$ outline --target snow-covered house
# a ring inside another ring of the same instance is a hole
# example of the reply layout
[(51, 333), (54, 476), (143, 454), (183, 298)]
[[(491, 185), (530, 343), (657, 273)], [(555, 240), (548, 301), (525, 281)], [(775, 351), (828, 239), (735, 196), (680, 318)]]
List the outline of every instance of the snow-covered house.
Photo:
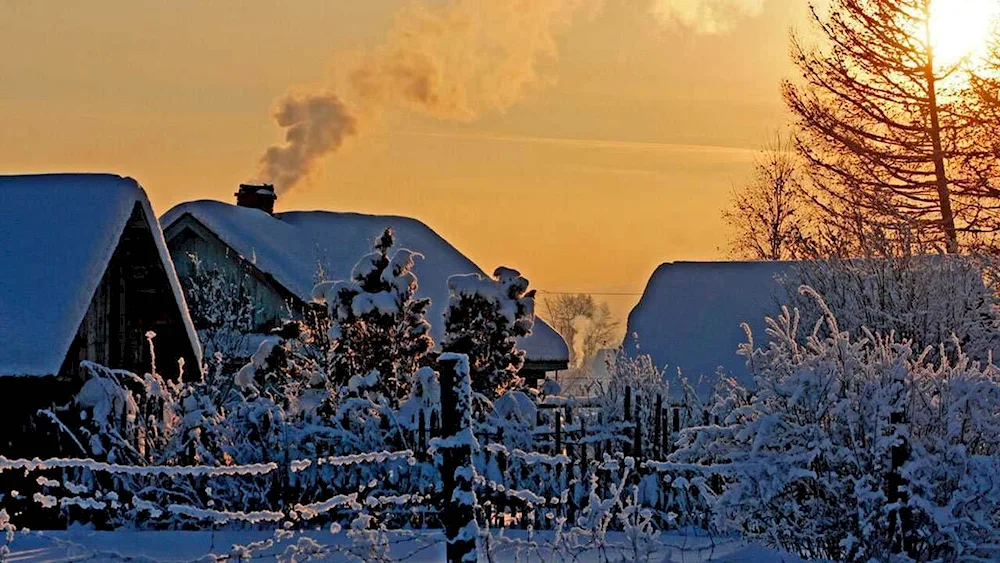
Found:
[(788, 303), (785, 287), (778, 279), (792, 272), (794, 262), (675, 262), (662, 264), (652, 275), (639, 302), (629, 315), (625, 351), (649, 354), (657, 366), (665, 367), (675, 399), (680, 391), (676, 384), (678, 369), (703, 397), (709, 396), (716, 382), (719, 368), (745, 384), (752, 385), (749, 372), (742, 357), (737, 355), (738, 346), (747, 340), (740, 323), (747, 322), (758, 340), (763, 338), (766, 317), (777, 315), (781, 303)]
[[(447, 279), (454, 274), (483, 273), (480, 268), (425, 224), (413, 218), (323, 211), (300, 211), (272, 213), (274, 198), (269, 186), (242, 185), (237, 195), (237, 205), (207, 200), (183, 203), (170, 210), (161, 218), (169, 250), (182, 280), (195, 274), (197, 261), (202, 267), (237, 276), (254, 305), (253, 330), (261, 332), (273, 327), (282, 319), (298, 316), (312, 300), (312, 289), (318, 281), (348, 279), (356, 262), (371, 250), (374, 241), (387, 226), (394, 230), (397, 246), (422, 254), (413, 268), (419, 282), (418, 296), (433, 299), (427, 317), (432, 326), (431, 336), (437, 342), (441, 341), (444, 329), (443, 316), (449, 300)], [(529, 379), (543, 377), (545, 372), (565, 370), (568, 362), (568, 348), (560, 335), (538, 318), (531, 334), (519, 343), (527, 353), (527, 362), (520, 375)]]
[[(0, 176), (0, 390), (0, 418), (19, 425), (40, 408), (65, 403), (81, 384), (81, 361), (87, 360), (140, 373), (149, 372), (151, 357), (145, 333), (155, 331), (157, 369), (163, 376), (178, 377), (178, 359), (184, 359), (184, 373), (193, 377), (200, 373), (200, 349), (162, 233), (144, 192), (135, 180), (107, 174), (49, 174), (45, 175)], [(0, 442), (0, 450), (10, 444), (7, 435)]]

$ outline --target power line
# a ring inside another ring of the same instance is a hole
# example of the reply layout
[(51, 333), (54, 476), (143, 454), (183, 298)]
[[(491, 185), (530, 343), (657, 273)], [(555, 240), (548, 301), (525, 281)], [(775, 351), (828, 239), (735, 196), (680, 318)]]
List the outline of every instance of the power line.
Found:
[(576, 292), (564, 291), (552, 291), (540, 289), (536, 292), (551, 295), (578, 295), (582, 294), (586, 295), (603, 296), (628, 296), (633, 297), (638, 296), (642, 296), (642, 292), (596, 292), (580, 291)]

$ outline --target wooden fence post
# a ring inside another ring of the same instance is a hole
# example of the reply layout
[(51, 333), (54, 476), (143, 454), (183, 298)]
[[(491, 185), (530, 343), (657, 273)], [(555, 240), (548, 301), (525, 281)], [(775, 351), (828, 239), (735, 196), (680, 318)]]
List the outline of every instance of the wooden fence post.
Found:
[(638, 459), (642, 456), (641, 433), (641, 421), (637, 416), (636, 418), (634, 427), (634, 431), (632, 447), (632, 456)]
[(662, 452), (660, 448), (661, 441), (662, 421), (662, 395), (658, 394), (657, 395), (655, 406), (654, 432), (653, 441), (653, 448), (652, 457), (655, 459), (660, 459)]
[[(632, 418), (632, 390), (630, 386), (626, 386), (624, 400), (624, 420), (627, 422), (631, 422)], [(632, 456), (631, 440), (627, 440), (624, 449), (625, 456)], [(627, 432), (625, 437), (628, 437)]]
[(427, 451), (427, 436), (426, 413), (422, 408), (419, 412), (418, 431), (418, 438), (417, 442), (418, 456), (421, 460), (425, 460)]
[(477, 502), (474, 490), (475, 471), (472, 460), (472, 450), (475, 438), (472, 432), (472, 397), (468, 358), (463, 354), (446, 353), (441, 355), (439, 361), (441, 396), (441, 428), (443, 438), (436, 443), (442, 454), (441, 474), (445, 509), (442, 515), (446, 539), (446, 560), (450, 563), (477, 560), (477, 546), (478, 528), (475, 518), (475, 509)]
[[(573, 421), (572, 408), (566, 406), (565, 422), (568, 428), (567, 433), (567, 438), (565, 447), (567, 455), (570, 461), (569, 467), (572, 467), (572, 463), (574, 459), (574, 447), (572, 438), (573, 434), (571, 428)], [(571, 470), (569, 472), (571, 475)]]
[(665, 410), (661, 413), (663, 418), (662, 423), (662, 441), (661, 450), (664, 458), (672, 452), (673, 448), (672, 434), (669, 430), (668, 419), (667, 421), (668, 412)]

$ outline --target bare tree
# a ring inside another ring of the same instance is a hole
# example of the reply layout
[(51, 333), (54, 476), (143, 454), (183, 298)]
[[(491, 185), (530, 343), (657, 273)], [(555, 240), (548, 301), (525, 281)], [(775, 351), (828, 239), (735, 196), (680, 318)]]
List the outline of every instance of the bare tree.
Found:
[(616, 344), (615, 340), (618, 336), (619, 322), (613, 319), (608, 303), (602, 303), (596, 306), (583, 333), (581, 345), (581, 356), (585, 365), (595, 358), (601, 349), (607, 348)]
[(575, 346), (578, 333), (578, 321), (582, 318), (592, 318), (596, 309), (593, 297), (587, 294), (559, 294), (554, 297), (545, 299), (546, 319), (550, 324), (565, 340), (569, 349), (569, 366), (576, 366), (578, 359)]
[(824, 15), (813, 6), (814, 25), (822, 42), (809, 48), (793, 34), (791, 54), (801, 73), (801, 81), (784, 83), (783, 93), (800, 129), (796, 145), (807, 164), (819, 207), (842, 222), (861, 221), (874, 223), (876, 230), (934, 245), (949, 253), (959, 251), (960, 235), (994, 229), (995, 192), (988, 186), (992, 167), (975, 139), (976, 118), (964, 109), (971, 92), (960, 62), (943, 64), (935, 59), (931, 10), (932, 0), (830, 0)]
[(741, 188), (734, 190), (730, 207), (723, 211), (723, 217), (734, 230), (730, 243), (730, 250), (735, 257), (759, 260), (779, 260), (795, 258), (804, 238), (805, 210), (809, 202), (802, 193), (799, 162), (788, 139), (779, 132), (775, 133), (755, 162), (751, 178)]

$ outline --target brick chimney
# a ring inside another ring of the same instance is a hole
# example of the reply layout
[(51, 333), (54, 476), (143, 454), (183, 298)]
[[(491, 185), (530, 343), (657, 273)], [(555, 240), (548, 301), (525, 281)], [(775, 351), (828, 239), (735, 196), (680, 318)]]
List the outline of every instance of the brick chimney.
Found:
[(235, 193), (238, 206), (258, 209), (273, 215), (274, 209), (274, 203), (277, 198), (273, 185), (269, 184), (239, 184), (239, 191)]

